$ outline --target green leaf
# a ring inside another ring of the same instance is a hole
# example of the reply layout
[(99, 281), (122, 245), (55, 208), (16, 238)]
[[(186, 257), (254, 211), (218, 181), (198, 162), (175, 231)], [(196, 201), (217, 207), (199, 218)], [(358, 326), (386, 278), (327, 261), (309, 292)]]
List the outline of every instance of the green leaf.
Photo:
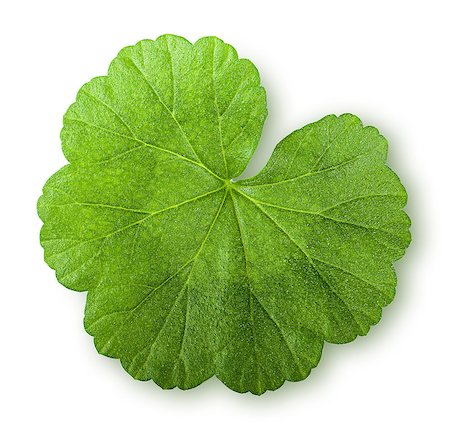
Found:
[(178, 36), (162, 36), (155, 41), (145, 40), (122, 50), (112, 62), (107, 76), (95, 78), (80, 89), (75, 103), (66, 112), (61, 136), (64, 153), (69, 163), (47, 181), (37, 209), (44, 224), (40, 233), (46, 261), (64, 287), (88, 292), (84, 324), (100, 353), (118, 359), (135, 379), (152, 380), (164, 388), (192, 388), (215, 375), (233, 390), (258, 394), (279, 388), (285, 380), (303, 380), (319, 362), (324, 341), (344, 344), (365, 333), (381, 318), (381, 309), (394, 298), (396, 278), (392, 263), (402, 256), (410, 241), (409, 219), (402, 209), (406, 203), (406, 193), (397, 176), (386, 166), (387, 142), (374, 127), (364, 127), (356, 116), (348, 114), (337, 117), (332, 114), (289, 135), (279, 143), (267, 165), (254, 177), (236, 182), (229, 179), (241, 175), (257, 146), (266, 115), (266, 99), (256, 68), (247, 60), (239, 59), (234, 49), (215, 37), (202, 38), (193, 45)]

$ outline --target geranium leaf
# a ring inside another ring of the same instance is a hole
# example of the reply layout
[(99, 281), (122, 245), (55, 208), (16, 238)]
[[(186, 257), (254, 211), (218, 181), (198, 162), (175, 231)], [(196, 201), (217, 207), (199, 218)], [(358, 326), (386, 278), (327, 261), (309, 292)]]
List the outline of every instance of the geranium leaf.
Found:
[(178, 36), (163, 36), (154, 41), (146, 40), (122, 50), (112, 62), (107, 76), (95, 78), (80, 89), (75, 103), (67, 110), (61, 135), (64, 153), (69, 163), (47, 181), (37, 209), (44, 224), (40, 233), (46, 261), (56, 272), (58, 280), (66, 287), (88, 293), (84, 324), (101, 354), (120, 359), (125, 369), (136, 379), (153, 380), (164, 388), (191, 388), (215, 375), (233, 390), (258, 394), (278, 388), (286, 380), (302, 380), (318, 364), (324, 342), (344, 343), (364, 334), (381, 318), (381, 309), (394, 298), (396, 279), (392, 263), (402, 256), (410, 241), (409, 219), (402, 209), (406, 203), (406, 193), (397, 176), (386, 166), (387, 142), (374, 127), (364, 127), (356, 115), (329, 116), (294, 132), (279, 143), (267, 165), (254, 177), (235, 182), (230, 180), (243, 172), (257, 146), (267, 112), (265, 96), (256, 68), (247, 60), (239, 59), (234, 49), (215, 37), (203, 38), (193, 45)]

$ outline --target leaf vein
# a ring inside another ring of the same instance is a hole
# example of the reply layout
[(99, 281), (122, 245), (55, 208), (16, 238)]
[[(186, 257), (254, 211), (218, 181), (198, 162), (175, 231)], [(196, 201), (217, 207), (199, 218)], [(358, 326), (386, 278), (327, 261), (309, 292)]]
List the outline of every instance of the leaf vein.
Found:
[(172, 119), (173, 119), (178, 128), (179, 128), (180, 132), (188, 145), (200, 163), (202, 163), (206, 168), (206, 166), (198, 155), (195, 150), (184, 131), (179, 122), (172, 111), (162, 99), (158, 92), (155, 88), (147, 78), (144, 73), (134, 61), (130, 56), (129, 58), (131, 63), (136, 69), (141, 74), (145, 81), (152, 90), (156, 96), (158, 100), (167, 111)]
[(143, 218), (126, 226), (101, 237), (95, 237), (91, 239), (80, 241), (76, 244), (60, 252), (48, 255), (52, 257), (66, 252), (71, 249), (83, 244), (103, 239), (112, 236), (125, 230), (129, 228), (139, 224), (145, 221), (151, 217), (159, 214), (179, 207), (189, 203), (203, 198), (220, 191), (220, 190), (224, 189), (224, 185), (222, 187), (206, 193), (184, 201), (157, 211), (152, 212)]

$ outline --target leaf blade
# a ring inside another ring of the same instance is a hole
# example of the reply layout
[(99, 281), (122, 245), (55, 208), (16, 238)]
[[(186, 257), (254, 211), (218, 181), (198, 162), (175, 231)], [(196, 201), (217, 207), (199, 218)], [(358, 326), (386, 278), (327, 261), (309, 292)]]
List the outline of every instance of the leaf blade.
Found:
[(41, 239), (45, 259), (65, 287), (88, 292), (84, 323), (100, 354), (120, 359), (125, 370), (138, 380), (153, 380), (163, 388), (191, 389), (214, 375), (234, 391), (259, 394), (279, 388), (285, 381), (300, 381), (319, 363), (324, 342), (344, 343), (364, 334), (380, 320), (382, 308), (393, 300), (397, 281), (392, 263), (402, 257), (410, 241), (410, 220), (403, 210), (407, 195), (397, 176), (386, 166), (387, 142), (374, 127), (365, 127), (355, 115), (331, 115), (292, 133), (278, 144), (270, 160), (257, 176), (232, 183), (228, 180), (243, 172), (257, 145), (267, 113), (265, 92), (260, 83), (259, 73), (250, 61), (239, 58), (234, 48), (211, 36), (192, 44), (179, 36), (168, 35), (124, 48), (110, 65), (108, 76), (96, 78), (84, 85), (65, 115), (61, 141), (68, 164), (49, 179), (38, 202), (38, 213), (42, 220)]

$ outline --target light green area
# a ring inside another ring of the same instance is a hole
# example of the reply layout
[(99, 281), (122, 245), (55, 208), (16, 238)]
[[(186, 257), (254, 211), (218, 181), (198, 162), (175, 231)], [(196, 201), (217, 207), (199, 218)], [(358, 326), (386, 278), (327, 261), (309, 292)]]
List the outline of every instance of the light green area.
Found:
[(330, 116), (296, 131), (279, 143), (267, 165), (253, 178), (232, 182), (246, 167), (258, 143), (267, 112), (265, 95), (256, 69), (248, 60), (238, 59), (235, 49), (214, 37), (203, 38), (193, 45), (178, 36), (163, 36), (154, 41), (146, 40), (122, 50), (111, 65), (107, 77), (95, 78), (80, 89), (75, 103), (67, 110), (61, 135), (63, 150), (69, 163), (47, 181), (37, 209), (44, 224), (40, 233), (46, 261), (56, 272), (59, 282), (71, 289), (88, 292), (84, 326), (101, 354), (120, 359), (124, 368), (136, 379), (153, 380), (164, 388), (192, 388), (215, 375), (233, 390), (258, 394), (279, 388), (285, 380), (303, 380), (318, 363), (324, 341), (344, 344), (365, 333), (381, 318), (381, 309), (394, 298), (396, 278), (392, 263), (402, 256), (410, 241), (409, 220), (403, 210), (407, 195), (397, 176), (386, 166), (387, 142), (374, 127), (364, 127), (355, 115)]

